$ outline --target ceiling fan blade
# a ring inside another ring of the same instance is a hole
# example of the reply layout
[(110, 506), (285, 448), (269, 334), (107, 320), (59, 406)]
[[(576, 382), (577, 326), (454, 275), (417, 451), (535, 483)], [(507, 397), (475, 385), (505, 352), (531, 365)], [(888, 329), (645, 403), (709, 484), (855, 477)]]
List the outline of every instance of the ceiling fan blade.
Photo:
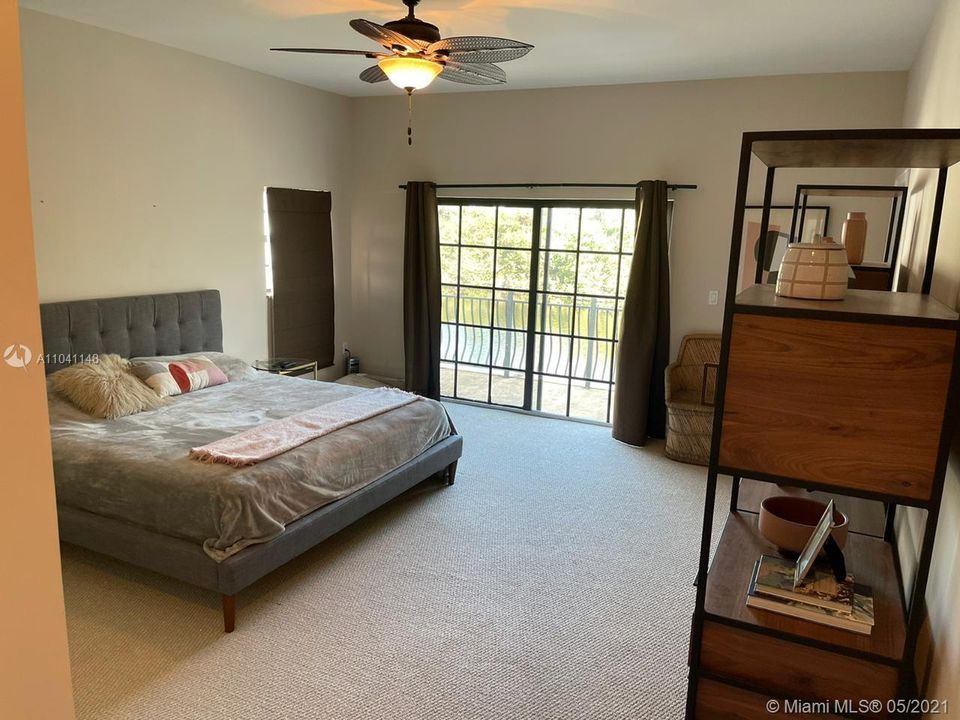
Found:
[(330, 49), (306, 48), (270, 48), (270, 51), (300, 53), (323, 54), (354, 55), (370, 58), (374, 58), (385, 57), (385, 54), (368, 51), (354, 50)]
[(523, 57), (530, 51), (531, 47), (525, 48), (508, 48), (496, 50), (483, 50), (452, 52), (448, 57), (452, 60), (467, 63), (500, 63), (518, 59)]
[(474, 85), (493, 85), (506, 83), (506, 73), (496, 65), (481, 63), (462, 63), (451, 60), (443, 61), (444, 68), (439, 77), (450, 81)]
[(388, 78), (381, 68), (377, 64), (368, 68), (361, 73), (360, 72), (359, 78), (364, 81), (370, 83), (376, 83), (388, 80)]
[(459, 62), (470, 63), (491, 63), (504, 62), (520, 58), (527, 54), (534, 47), (529, 44), (503, 38), (476, 36), (461, 36), (442, 39), (426, 47), (426, 52), (444, 56)]
[(398, 50), (402, 52), (419, 52), (423, 49), (420, 44), (402, 34), (376, 23), (363, 19), (353, 19), (349, 24), (353, 29), (380, 44), (390, 50)]

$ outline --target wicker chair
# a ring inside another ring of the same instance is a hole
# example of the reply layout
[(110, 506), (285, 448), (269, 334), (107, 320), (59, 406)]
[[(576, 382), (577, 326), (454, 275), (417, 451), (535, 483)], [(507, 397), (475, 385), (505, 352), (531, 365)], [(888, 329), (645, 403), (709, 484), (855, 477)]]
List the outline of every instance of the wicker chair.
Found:
[(711, 443), (714, 411), (713, 402), (722, 336), (714, 334), (695, 334), (685, 336), (681, 343), (677, 360), (666, 368), (665, 382), (667, 413), (667, 431), (665, 453), (669, 458), (683, 462), (701, 465), (708, 465)]

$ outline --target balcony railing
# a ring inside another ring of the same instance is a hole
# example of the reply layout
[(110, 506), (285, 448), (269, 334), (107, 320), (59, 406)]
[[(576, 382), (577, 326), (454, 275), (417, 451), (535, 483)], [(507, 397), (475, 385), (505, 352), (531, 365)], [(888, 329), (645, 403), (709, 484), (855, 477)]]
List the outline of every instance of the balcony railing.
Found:
[[(612, 375), (616, 314), (613, 298), (580, 297), (575, 309), (573, 299), (542, 296), (536, 308), (537, 329), (533, 372), (596, 381), (610, 382)], [(521, 291), (498, 291), (495, 299), (460, 297), (458, 314), (456, 293), (450, 292), (442, 293), (443, 317), (458, 320), (461, 325), (443, 324), (441, 332), (441, 356), (442, 360), (511, 369), (523, 374), (526, 364), (526, 348), (529, 306), (528, 293)], [(491, 317), (496, 321), (491, 333)]]

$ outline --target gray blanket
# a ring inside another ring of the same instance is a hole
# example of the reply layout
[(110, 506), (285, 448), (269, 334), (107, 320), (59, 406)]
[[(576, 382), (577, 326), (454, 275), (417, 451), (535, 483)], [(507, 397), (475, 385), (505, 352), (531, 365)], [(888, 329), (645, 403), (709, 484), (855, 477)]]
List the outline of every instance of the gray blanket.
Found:
[(98, 420), (86, 415), (48, 388), (54, 465), (58, 503), (121, 520), (167, 535), (197, 541), (218, 562), (251, 544), (269, 541), (279, 535), (289, 522), (369, 484), (451, 434), (446, 414), (439, 402), (421, 400), (329, 434), (257, 465), (240, 469), (188, 459), (189, 450), (252, 427), (352, 395), (365, 390), (334, 384), (260, 373), (255, 379), (232, 382), (170, 399), (168, 406), (115, 420)]

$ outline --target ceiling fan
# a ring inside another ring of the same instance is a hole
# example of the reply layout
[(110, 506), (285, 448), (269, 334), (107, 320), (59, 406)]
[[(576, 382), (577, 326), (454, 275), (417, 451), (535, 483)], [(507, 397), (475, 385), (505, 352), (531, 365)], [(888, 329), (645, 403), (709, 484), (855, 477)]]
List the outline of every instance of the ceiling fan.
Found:
[[(377, 60), (377, 64), (366, 69), (358, 76), (365, 82), (376, 83), (388, 80), (396, 86), (406, 91), (412, 102), (412, 92), (426, 87), (437, 77), (450, 81), (472, 85), (493, 85), (506, 83), (506, 73), (496, 64), (520, 58), (534, 48), (530, 44), (498, 37), (464, 36), (442, 38), (438, 27), (415, 17), (414, 9), (421, 0), (401, 0), (408, 9), (408, 16), (382, 25), (363, 19), (350, 20), (353, 29), (380, 44), (387, 52), (356, 50), (306, 48), (270, 48), (274, 51), (321, 54), (356, 55)], [(412, 130), (408, 126), (408, 143), (412, 144)]]

